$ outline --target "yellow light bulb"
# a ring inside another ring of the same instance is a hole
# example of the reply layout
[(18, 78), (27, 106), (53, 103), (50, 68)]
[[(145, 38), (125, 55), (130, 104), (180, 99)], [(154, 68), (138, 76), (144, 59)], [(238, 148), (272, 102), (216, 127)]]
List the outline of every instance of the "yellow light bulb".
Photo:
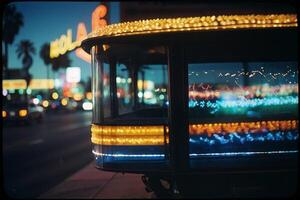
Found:
[(54, 100), (58, 99), (59, 96), (57, 92), (53, 92), (55, 93), (52, 93), (52, 97)]

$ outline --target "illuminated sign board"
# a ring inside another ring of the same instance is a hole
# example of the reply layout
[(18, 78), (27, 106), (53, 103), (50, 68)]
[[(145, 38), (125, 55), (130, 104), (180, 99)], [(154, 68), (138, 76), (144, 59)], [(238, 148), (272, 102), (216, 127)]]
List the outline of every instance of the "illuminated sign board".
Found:
[[(30, 82), (29, 89), (35, 90), (36, 89), (53, 89), (54, 87), (54, 80), (52, 79), (32, 79)], [(13, 79), (11, 80), (2, 80), (2, 85), (3, 89), (9, 90), (16, 89), (26, 89), (26, 87), (27, 85), (25, 80), (23, 79)]]
[(100, 28), (102, 28), (108, 24), (107, 20), (105, 19), (107, 16), (108, 10), (106, 6), (104, 5), (100, 5), (93, 11), (92, 16), (92, 31), (94, 31)]
[(138, 89), (141, 90), (143, 89), (143, 85), (144, 87), (144, 89), (151, 90), (154, 89), (154, 82), (149, 80), (141, 81), (143, 80), (138, 80), (137, 85), (138, 85)]
[[(55, 58), (66, 53), (67, 51), (71, 51), (77, 48), (75, 51), (76, 55), (77, 56), (87, 62), (91, 63), (91, 58), (90, 54), (86, 53), (82, 48), (78, 48), (81, 44), (81, 41), (85, 39), (87, 35), (87, 33), (86, 28), (84, 23), (80, 22), (77, 27), (77, 36), (76, 41), (72, 42), (72, 30), (68, 29), (66, 35), (61, 35), (60, 38), (55, 40), (50, 43), (50, 58)], [(108, 23), (106, 19), (108, 11), (107, 6), (106, 6), (102, 4), (96, 7), (92, 14), (92, 31), (97, 30), (95, 29), (101, 28), (107, 25)]]
[(82, 41), (78, 41), (72, 42), (72, 30), (70, 29), (67, 30), (67, 35), (61, 35), (61, 37), (60, 38), (55, 40), (50, 43), (50, 58), (54, 58), (64, 54), (68, 51), (70, 51), (79, 46), (80, 46), (81, 42)]
[(66, 70), (66, 78), (67, 82), (72, 83), (76, 83), (80, 82), (81, 74), (80, 68), (78, 67), (68, 67)]
[[(79, 23), (77, 29), (77, 41), (82, 41), (87, 35), (87, 33), (86, 28), (84, 23)], [(89, 63), (91, 63), (91, 55), (87, 53), (81, 48), (77, 48), (75, 51), (76, 56), (80, 58)]]
[(25, 80), (23, 79), (16, 79), (14, 80), (2, 80), (2, 85), (3, 89), (9, 90), (16, 89), (26, 89), (26, 87), (27, 85)]
[(54, 87), (54, 80), (52, 79), (32, 79), (30, 82), (29, 88), (32, 89), (53, 89)]

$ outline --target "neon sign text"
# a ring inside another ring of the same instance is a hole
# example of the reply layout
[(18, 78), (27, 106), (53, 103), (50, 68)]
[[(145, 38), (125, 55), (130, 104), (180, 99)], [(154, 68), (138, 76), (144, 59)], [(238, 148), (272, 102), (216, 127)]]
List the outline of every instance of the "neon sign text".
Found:
[(64, 54), (68, 51), (70, 51), (79, 46), (80, 46), (81, 42), (82, 41), (78, 41), (72, 42), (72, 30), (70, 29), (67, 30), (67, 35), (61, 35), (61, 37), (60, 38), (55, 40), (50, 43), (50, 58), (54, 58)]
[[(76, 41), (72, 42), (72, 30), (68, 29), (66, 35), (61, 35), (60, 38), (55, 40), (50, 43), (50, 58), (55, 58), (66, 53), (67, 51), (71, 51), (77, 48), (75, 52), (78, 57), (90, 63), (91, 61), (91, 56), (80, 48), (81, 42), (83, 40), (87, 37), (87, 33), (86, 28), (84, 23), (80, 22), (77, 27), (77, 34)], [(107, 16), (108, 10), (106, 6), (104, 5), (100, 5), (93, 11), (92, 16), (92, 30), (99, 29), (97, 28), (102, 28), (107, 25), (107, 20), (104, 18)]]

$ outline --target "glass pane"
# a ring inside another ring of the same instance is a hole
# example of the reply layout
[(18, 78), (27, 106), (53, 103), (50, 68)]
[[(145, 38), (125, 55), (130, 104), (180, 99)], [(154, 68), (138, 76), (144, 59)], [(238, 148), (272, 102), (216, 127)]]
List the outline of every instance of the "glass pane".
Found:
[(190, 155), (192, 158), (204, 156), (250, 155), (248, 154), (277, 153), (282, 151), (291, 152), (297, 150), (298, 130), (298, 62), (251, 62), (247, 63), (237, 62), (233, 63), (190, 63), (188, 72), (189, 82), (189, 104), (190, 136)]
[[(93, 124), (98, 123), (101, 121), (100, 113), (101, 107), (101, 93), (100, 80), (102, 76), (100, 68), (100, 64), (98, 61), (99, 59), (97, 55), (96, 54), (96, 49), (94, 46), (91, 50), (91, 54), (92, 60), (91, 64), (92, 70), (92, 91), (93, 97), (92, 101), (93, 105), (93, 111), (92, 122)], [(98, 152), (99, 154), (103, 153), (102, 146), (100, 145), (96, 145), (94, 142), (93, 144), (93, 150), (94, 152)], [(98, 166), (103, 167), (103, 159), (100, 157), (95, 156)], [(92, 134), (92, 138), (94, 137)]]
[(98, 59), (95, 52), (95, 48), (94, 46), (91, 50), (92, 60), (91, 67), (92, 65), (91, 73), (92, 71), (92, 91), (93, 97), (92, 101), (94, 109), (93, 110), (93, 114), (92, 119), (93, 123), (99, 122), (100, 120), (100, 86), (99, 82), (100, 83), (99, 79), (101, 78), (100, 69)]
[(145, 107), (157, 106), (162, 107), (166, 106), (167, 98), (168, 100), (167, 91), (167, 70), (167, 66), (165, 65), (142, 65), (139, 71), (138, 78), (138, 100), (142, 107), (147, 108)]
[(167, 55), (164, 47), (160, 46), (153, 47), (131, 46), (120, 46), (111, 47), (112, 51), (118, 49), (115, 56), (117, 64), (117, 75), (116, 80), (117, 88), (118, 106), (119, 110), (118, 115), (115, 119), (120, 119), (125, 120), (127, 119), (139, 121), (145, 119), (157, 119), (157, 123), (164, 123), (167, 116), (167, 107), (168, 97), (167, 84), (168, 80), (167, 67)]
[(100, 82), (100, 84), (102, 83), (103, 90), (102, 94), (103, 98), (103, 106), (104, 118), (112, 117), (111, 116), (111, 104), (110, 87), (110, 68), (109, 64), (103, 63), (102, 62), (103, 66), (103, 74), (102, 78)]
[(117, 66), (117, 75), (116, 79), (117, 89), (118, 105), (119, 109), (119, 114), (123, 114), (127, 113), (132, 112), (133, 106), (133, 98), (131, 94), (132, 92), (132, 79), (130, 75), (128, 67), (126, 65), (118, 63)]
[(167, 128), (167, 103), (168, 99), (167, 90), (168, 77), (167, 72), (167, 59), (166, 52), (164, 47), (151, 47), (139, 45), (120, 45), (112, 44), (105, 50), (99, 52), (99, 61), (102, 63), (94, 66), (99, 69), (97, 74), (99, 87), (97, 90), (101, 93), (103, 106), (99, 100), (100, 106), (94, 108), (103, 111), (104, 119), (96, 122), (92, 126), (92, 141), (94, 145), (94, 152), (98, 164), (103, 167), (124, 167), (127, 161), (152, 161), (147, 165), (143, 165), (142, 168), (137, 165), (132, 166), (138, 170), (145, 168), (158, 169), (162, 167), (166, 167), (168, 155), (168, 144), (169, 142)]

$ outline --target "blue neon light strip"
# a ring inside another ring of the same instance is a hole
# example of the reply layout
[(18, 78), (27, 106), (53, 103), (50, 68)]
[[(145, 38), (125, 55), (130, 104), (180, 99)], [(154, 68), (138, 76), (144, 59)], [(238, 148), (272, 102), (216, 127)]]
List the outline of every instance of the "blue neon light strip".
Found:
[(298, 150), (292, 150), (288, 151), (276, 151), (260, 152), (229, 152), (213, 153), (196, 153), (188, 154), (192, 157), (205, 156), (244, 156), (251, 155), (268, 154), (285, 154), (294, 153), (298, 153)]
[(212, 145), (217, 144), (238, 143), (243, 144), (247, 142), (250, 143), (269, 141), (296, 141), (299, 137), (299, 136), (298, 132), (294, 133), (290, 131), (286, 132), (280, 131), (274, 133), (270, 132), (262, 134), (253, 133), (255, 134), (247, 133), (245, 134), (231, 133), (226, 136), (217, 134), (213, 134), (211, 137), (203, 136), (193, 136), (189, 139), (190, 143), (199, 144), (203, 143), (205, 144)]
[(257, 98), (253, 99), (242, 99), (231, 101), (222, 101), (218, 102), (220, 106), (224, 108), (231, 107), (251, 107), (262, 106), (279, 105), (294, 104), (298, 104), (298, 96), (287, 96), (283, 97), (269, 97), (261, 99)]
[(166, 156), (163, 154), (111, 154), (101, 153), (95, 152), (94, 150), (92, 151), (94, 155), (99, 156), (107, 157), (122, 158), (140, 158), (138, 157), (143, 158), (163, 158)]
[(245, 99), (225, 100), (220, 100), (222, 101), (217, 100), (216, 102), (204, 100), (189, 100), (189, 108), (192, 108), (198, 106), (202, 108), (206, 107), (208, 108), (212, 108), (216, 109), (216, 111), (221, 108), (226, 108), (243, 107), (247, 108), (248, 107), (267, 106), (281, 105), (294, 104), (298, 104), (298, 96), (284, 96), (280, 97), (267, 97), (262, 99), (258, 98), (252, 99)]
[[(211, 156), (245, 156), (250, 155), (269, 154), (283, 154), (298, 153), (298, 150), (292, 150), (288, 151), (277, 151), (259, 152), (231, 152), (213, 153), (193, 153), (189, 154), (191, 158), (192, 157)], [(138, 158), (136, 157), (145, 158), (163, 158), (166, 156), (163, 154), (108, 154), (95, 152), (93, 149), (93, 154), (97, 156), (109, 157), (118, 158)]]

